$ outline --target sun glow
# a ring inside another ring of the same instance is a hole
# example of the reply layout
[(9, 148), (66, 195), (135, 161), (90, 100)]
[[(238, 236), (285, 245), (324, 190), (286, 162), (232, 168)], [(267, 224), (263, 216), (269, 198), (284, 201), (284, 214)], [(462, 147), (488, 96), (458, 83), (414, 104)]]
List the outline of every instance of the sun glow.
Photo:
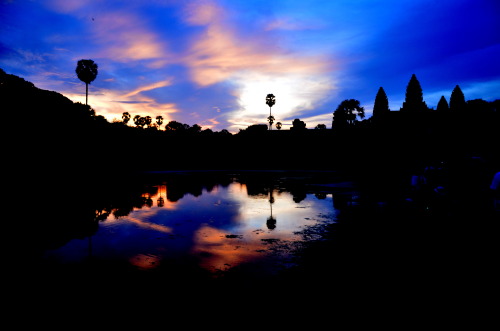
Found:
[[(276, 103), (271, 109), (271, 113), (275, 118), (275, 122), (281, 122), (284, 126), (291, 125), (293, 119), (302, 114), (307, 117), (307, 111), (313, 109), (317, 106), (316, 101), (327, 98), (333, 87), (332, 81), (326, 77), (316, 76), (312, 77), (308, 77), (298, 74), (292, 74), (276, 76), (254, 73), (244, 73), (237, 79), (239, 87), (237, 94), (240, 112), (235, 112), (231, 122), (236, 126), (245, 126), (249, 124), (266, 123), (270, 110), (265, 101), (266, 94), (273, 93), (276, 97)], [(243, 118), (245, 122), (239, 120)]]

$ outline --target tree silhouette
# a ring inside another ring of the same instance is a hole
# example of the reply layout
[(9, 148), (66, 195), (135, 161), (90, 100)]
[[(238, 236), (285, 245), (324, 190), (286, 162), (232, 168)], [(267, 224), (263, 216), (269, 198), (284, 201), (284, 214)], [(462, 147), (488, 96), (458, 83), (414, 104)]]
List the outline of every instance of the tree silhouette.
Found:
[(125, 111), (122, 115), (122, 120), (124, 124), (128, 124), (129, 121), (131, 117), (130, 113), (126, 112)]
[(297, 118), (295, 119), (294, 119), (292, 123), (292, 128), (290, 129), (297, 131), (305, 130), (306, 128), (306, 123), (303, 121)]
[(456, 85), (451, 94), (450, 99), (449, 108), (450, 106), (450, 111), (457, 112), (459, 112), (464, 111), (467, 105), (465, 99), (464, 95), (459, 85)]
[(276, 127), (279, 131), (282, 127), (282, 123), (281, 122), (277, 122), (276, 125)]
[(165, 129), (167, 131), (173, 131), (182, 132), (187, 130), (190, 128), (188, 124), (184, 124), (177, 121), (170, 121), (170, 122), (166, 124)]
[(437, 111), (441, 112), (445, 112), (449, 110), (449, 106), (447, 101), (444, 96), (441, 96), (441, 97), (437, 105)]
[(359, 101), (355, 99), (347, 99), (342, 101), (334, 112), (333, 115), (333, 126), (338, 127), (352, 126), (357, 121), (355, 117), (364, 118), (365, 114), (364, 113), (364, 107), (361, 107)]
[(272, 130), (272, 124), (273, 124), (275, 119), (274, 116), (270, 115), (267, 119), (269, 123), (269, 129)]
[(373, 110), (373, 116), (376, 117), (386, 114), (390, 111), (389, 106), (387, 95), (382, 87), (380, 87), (376, 95)]
[(266, 103), (270, 108), (270, 114), (268, 118), (267, 118), (269, 122), (269, 129), (272, 130), (272, 125), (274, 121), (274, 118), (271, 113), (271, 109), (272, 107), (275, 103), (276, 102), (275, 97), (273, 94), (268, 94), (266, 97)]
[(202, 131), (202, 127), (201, 126), (197, 124), (194, 124), (188, 128), (187, 129), (188, 132), (196, 134), (196, 133), (200, 133)]
[(423, 95), (421, 86), (414, 73), (411, 77), (406, 89), (405, 102), (403, 102), (403, 107), (399, 110), (404, 111), (415, 112), (428, 110), (427, 104), (423, 100)]
[(82, 59), (77, 62), (76, 73), (78, 77), (81, 81), (85, 82), (86, 86), (86, 106), (88, 103), (88, 85), (93, 81), (94, 81), (98, 73), (98, 66), (93, 60), (87, 59)]
[(139, 115), (137, 115), (133, 117), (134, 123), (137, 127), (139, 127), (143, 128), (146, 123), (146, 117), (143, 117)]
[(161, 115), (157, 115), (159, 116), (156, 116), (156, 123), (158, 126), (158, 128), (162, 125), (163, 121), (163, 117)]

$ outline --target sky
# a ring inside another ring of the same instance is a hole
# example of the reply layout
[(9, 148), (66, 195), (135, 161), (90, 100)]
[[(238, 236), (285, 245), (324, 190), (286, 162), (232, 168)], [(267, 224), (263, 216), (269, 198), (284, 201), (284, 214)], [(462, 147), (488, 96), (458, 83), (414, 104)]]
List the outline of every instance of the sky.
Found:
[(500, 98), (500, 0), (396, 0), (265, 0), (124, 0), (0, 0), (0, 68), (33, 83), (40, 88), (59, 92), (75, 102), (85, 103), (85, 85), (75, 74), (78, 59), (91, 59), (98, 64), (98, 76), (89, 86), (89, 105), (110, 122), (120, 120), (123, 112), (143, 116), (162, 116), (165, 124), (172, 120), (216, 131), (224, 129), (234, 133), (253, 124), (266, 124), (270, 110), (265, 101), (266, 94), (273, 93), (277, 102), (271, 109), (272, 115), (287, 129), (295, 118), (304, 121), (309, 129), (323, 123), (330, 129), (334, 110), (344, 99), (358, 99), (365, 110), (367, 119), (371, 116), (375, 97), (380, 86), (387, 93), (390, 110), (399, 110), (405, 98), (406, 87), (413, 73), (419, 79), (427, 106), (435, 108), (442, 95), (448, 100), (454, 87), (459, 84), (467, 100), (478, 99), (492, 101)]

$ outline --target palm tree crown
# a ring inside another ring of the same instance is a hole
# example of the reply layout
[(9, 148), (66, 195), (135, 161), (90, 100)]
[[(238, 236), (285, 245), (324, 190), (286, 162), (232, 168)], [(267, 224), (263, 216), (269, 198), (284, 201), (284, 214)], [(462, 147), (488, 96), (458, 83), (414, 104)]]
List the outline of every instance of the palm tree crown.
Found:
[(266, 104), (271, 108), (275, 103), (276, 102), (275, 97), (273, 94), (268, 94), (266, 97)]
[(272, 125), (274, 121), (274, 117), (271, 114), (271, 108), (275, 103), (276, 102), (275, 97), (273, 94), (268, 94), (266, 97), (266, 103), (270, 108), (270, 114), (268, 118), (269, 123), (269, 127), (270, 131), (272, 129)]
[(87, 105), (88, 97), (88, 84), (89, 84), (93, 81), (94, 81), (98, 73), (98, 66), (93, 60), (87, 59), (82, 59), (77, 62), (76, 73), (79, 79), (85, 83), (86, 85), (86, 103)]

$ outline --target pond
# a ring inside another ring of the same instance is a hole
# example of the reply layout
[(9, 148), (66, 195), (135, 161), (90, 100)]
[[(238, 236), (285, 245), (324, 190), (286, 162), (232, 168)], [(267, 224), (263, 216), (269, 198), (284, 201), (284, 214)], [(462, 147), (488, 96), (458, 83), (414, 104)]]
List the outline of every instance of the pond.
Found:
[[(486, 293), (493, 287), (498, 215), (476, 205), (456, 204), (445, 199), (424, 204), (387, 185), (366, 185), (336, 172), (248, 171), (183, 171), (179, 172), (148, 172), (111, 181), (101, 178), (102, 184), (71, 176), (72, 181), (56, 182), (50, 177), (47, 186), (39, 186), (39, 198), (19, 213), (20, 227), (16, 249), (30, 247), (23, 255), (18, 249), (13, 255), (23, 267), (12, 284), (17, 298), (39, 299), (42, 305), (49, 298), (57, 297), (62, 305), (68, 302), (88, 302), (150, 308), (152, 302), (160, 302), (159, 307), (218, 309), (217, 303), (237, 309), (242, 302), (266, 302), (280, 298), (282, 303), (294, 302), (299, 307), (323, 306), (323, 297), (338, 300), (368, 296), (375, 298), (392, 295), (397, 299), (441, 293), (450, 298), (465, 293)], [(483, 288), (477, 292), (478, 283)]]
[[(335, 206), (334, 193), (340, 201), (340, 196), (355, 197), (352, 183), (341, 180), (335, 172), (289, 173), (285, 172), (151, 172), (143, 175), (140, 181), (131, 181), (129, 186), (122, 184), (113, 198), (96, 204), (92, 230), (81, 231), (58, 245), (46, 249), (39, 255), (38, 264), (42, 270), (75, 270), (87, 272), (92, 269), (100, 273), (107, 271), (132, 272), (137, 274), (158, 275), (178, 280), (222, 277), (228, 273), (243, 274), (247, 277), (261, 278), (275, 274), (294, 265), (296, 253), (303, 243), (319, 239), (322, 226), (336, 222), (338, 210)], [(68, 223), (76, 218), (72, 212), (63, 223)]]

